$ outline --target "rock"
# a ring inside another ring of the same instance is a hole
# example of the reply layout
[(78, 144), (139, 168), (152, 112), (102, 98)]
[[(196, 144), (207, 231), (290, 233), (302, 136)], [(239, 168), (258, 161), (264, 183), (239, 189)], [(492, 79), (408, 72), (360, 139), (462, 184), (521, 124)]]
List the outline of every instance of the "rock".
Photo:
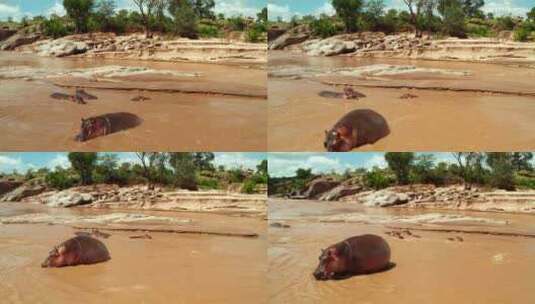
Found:
[(291, 45), (301, 43), (305, 41), (309, 38), (311, 34), (308, 26), (304, 25), (300, 25), (292, 29), (281, 35), (277, 38), (269, 42), (269, 50), (279, 50)]
[(30, 44), (38, 40), (42, 37), (40, 33), (25, 33), (20, 31), (18, 32), (7, 39), (0, 43), (0, 50), (12, 50), (18, 47), (23, 45)]
[(319, 197), (319, 200), (326, 201), (334, 201), (338, 200), (343, 197), (356, 194), (363, 190), (363, 187), (360, 185), (346, 186), (348, 185), (340, 185), (323, 194)]
[(6, 29), (0, 29), (0, 41), (2, 41), (12, 36), (17, 32), (16, 30), (12, 30), (8, 28), (4, 28)]
[(45, 200), (45, 205), (52, 207), (70, 207), (79, 205), (90, 204), (93, 200), (93, 196), (88, 193), (82, 193), (71, 190), (64, 190), (53, 195), (49, 197)]
[(356, 44), (352, 41), (346, 41), (340, 40), (335, 37), (322, 40), (313, 40), (303, 44), (302, 47), (305, 52), (309, 55), (314, 56), (331, 56), (353, 52), (357, 50)]
[(38, 55), (43, 56), (49, 56), (62, 57), (71, 55), (80, 54), (87, 52), (89, 48), (88, 44), (82, 41), (74, 41), (67, 39), (62, 38), (60, 39), (52, 40), (48, 40), (44, 43), (37, 45), (37, 51)]
[(45, 191), (46, 187), (42, 185), (38, 185), (26, 184), (28, 185), (23, 185), (5, 194), (0, 201), (5, 202), (17, 202), (27, 197), (37, 195)]
[(318, 179), (314, 180), (307, 185), (306, 190), (301, 194), (305, 197), (309, 199), (317, 199), (321, 196), (320, 195), (334, 188), (339, 185), (340, 185), (340, 182), (330, 180), (322, 179)]
[(273, 41), (282, 35), (287, 31), (276, 26), (274, 26), (269, 28), (267, 33), (268, 35), (268, 40), (269, 42)]
[(0, 196), (2, 196), (4, 194), (12, 191), (23, 184), (22, 182), (16, 181), (5, 180), (1, 180), (0, 183)]
[(370, 206), (387, 207), (391, 206), (404, 204), (408, 203), (409, 199), (408, 195), (404, 193), (398, 193), (388, 190), (382, 190), (373, 192), (366, 196), (362, 198), (362, 201), (365, 206)]

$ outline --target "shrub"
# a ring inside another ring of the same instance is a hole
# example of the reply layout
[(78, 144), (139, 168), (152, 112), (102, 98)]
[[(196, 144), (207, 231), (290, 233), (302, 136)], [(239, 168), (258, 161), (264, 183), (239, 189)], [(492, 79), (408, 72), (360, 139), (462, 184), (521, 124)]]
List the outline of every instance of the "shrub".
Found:
[(49, 20), (45, 20), (43, 23), (43, 31), (46, 36), (52, 37), (55, 39), (63, 37), (73, 33), (72, 29), (71, 29), (66, 26), (64, 21), (60, 18), (56, 16), (52, 16)]
[(219, 37), (221, 34), (219, 30), (216, 26), (200, 24), (198, 29), (200, 37), (208, 38)]
[(314, 36), (318, 36), (322, 38), (326, 38), (335, 35), (337, 32), (335, 25), (333, 23), (328, 17), (323, 16), (311, 22), (310, 26), (312, 33)]
[(56, 189), (61, 190), (67, 189), (74, 186), (74, 185), (79, 181), (74, 178), (71, 177), (68, 173), (68, 171), (62, 169), (58, 169), (58, 170), (51, 172), (48, 173), (45, 178), (45, 181), (48, 186)]
[(201, 189), (217, 189), (219, 188), (219, 184), (217, 180), (216, 179), (206, 178), (199, 178), (198, 184)]
[(241, 192), (244, 193), (251, 194), (255, 192), (256, 184), (256, 182), (252, 179), (247, 179), (244, 183), (242, 187)]
[(366, 174), (364, 179), (365, 185), (376, 190), (378, 190), (386, 188), (394, 184), (394, 179), (393, 179), (389, 176), (382, 170), (375, 168), (373, 170), (367, 173)]
[(259, 42), (261, 39), (261, 32), (254, 28), (252, 28), (246, 32), (246, 40), (249, 42)]

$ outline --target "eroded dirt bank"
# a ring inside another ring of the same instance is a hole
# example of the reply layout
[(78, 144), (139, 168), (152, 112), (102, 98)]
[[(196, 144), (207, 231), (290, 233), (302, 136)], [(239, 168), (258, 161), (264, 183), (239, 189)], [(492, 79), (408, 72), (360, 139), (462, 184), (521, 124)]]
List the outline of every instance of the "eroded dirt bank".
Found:
[[(358, 150), (455, 151), (487, 150), (492, 151), (529, 150), (535, 140), (530, 130), (534, 127), (532, 118), (535, 113), (535, 98), (532, 83), (535, 79), (535, 70), (524, 67), (472, 63), (358, 58), (350, 57), (311, 57), (292, 54), (288, 52), (270, 51), (268, 127), (268, 150), (273, 151), (323, 151), (324, 131), (329, 129), (345, 114), (356, 109), (371, 109), (384, 116), (390, 126), (391, 134), (372, 145), (363, 146)], [(349, 85), (366, 97), (355, 100), (325, 98), (318, 95), (321, 91), (342, 92), (343, 85)], [(413, 98), (401, 98), (408, 94)]]
[[(336, 202), (269, 200), (270, 223), (283, 223), (290, 228), (269, 227), (268, 271), (269, 301), (273, 303), (286, 303), (295, 301), (341, 303), (356, 302), (361, 303), (452, 303), (491, 303), (518, 302), (527, 303), (535, 300), (529, 282), (535, 278), (532, 266), (534, 262), (535, 239), (523, 237), (444, 232), (440, 231), (421, 231), (411, 228), (424, 228), (467, 229), (531, 233), (535, 232), (532, 215), (490, 214), (486, 213), (409, 210), (370, 208), (358, 207)], [(338, 281), (316, 281), (312, 275), (317, 263), (321, 249), (350, 236), (371, 233), (384, 237), (392, 249), (392, 261), (397, 265), (388, 271), (371, 275), (358, 276)], [(341, 219), (349, 214), (362, 220), (353, 222), (333, 221), (337, 216)], [(399, 226), (405, 229), (394, 229), (390, 226)]]
[[(266, 251), (266, 223), (259, 218), (237, 217), (210, 214), (138, 211), (124, 212), (113, 212), (84, 209), (66, 209), (50, 208), (23, 203), (3, 203), (0, 212), (0, 266), (2, 277), (0, 284), (0, 294), (8, 303), (34, 303), (40, 301), (47, 303), (99, 303), (103, 302), (124, 303), (141, 302), (168, 303), (170, 298), (182, 303), (219, 303), (224, 302), (247, 303), (255, 302), (266, 303), (265, 272), (267, 268)], [(113, 227), (163, 227), (170, 228), (212, 230), (221, 232), (238, 231), (254, 233), (258, 237), (234, 237), (210, 235), (148, 232), (152, 239), (136, 239), (130, 238), (145, 232), (104, 231), (112, 234), (108, 239), (101, 239), (109, 249), (112, 259), (102, 264), (54, 269), (42, 269), (40, 264), (53, 246), (73, 236), (78, 229), (73, 229), (69, 225), (98, 225)], [(22, 217), (44, 220), (40, 223), (30, 222), (8, 223), (13, 219)]]
[[(0, 140), (0, 148), (13, 151), (38, 150), (43, 151), (62, 150), (92, 151), (105, 149), (109, 151), (140, 150), (221, 151), (255, 151), (266, 150), (266, 131), (264, 126), (267, 122), (266, 114), (266, 80), (265, 71), (240, 65), (234, 66), (209, 64), (148, 62), (138, 61), (39, 57), (35, 55), (2, 52), (0, 56), (0, 80), (1, 84), (0, 105), (0, 117), (5, 135)], [(74, 141), (74, 137), (79, 133), (81, 119), (115, 112), (127, 112), (139, 116), (143, 122), (137, 127), (82, 143)], [(84, 89), (99, 98), (82, 105), (65, 100), (57, 100), (49, 97), (54, 92), (73, 94), (76, 86)], [(131, 100), (140, 95), (149, 99), (139, 101)]]

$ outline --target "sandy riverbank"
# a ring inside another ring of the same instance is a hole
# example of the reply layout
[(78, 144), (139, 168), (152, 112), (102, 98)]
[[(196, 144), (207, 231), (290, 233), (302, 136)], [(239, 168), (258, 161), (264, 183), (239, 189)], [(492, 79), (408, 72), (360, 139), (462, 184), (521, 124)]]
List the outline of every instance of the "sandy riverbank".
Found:
[[(146, 302), (155, 303), (166, 303), (173, 298), (182, 303), (234, 302), (239, 303), (266, 302), (265, 280), (266, 262), (266, 222), (257, 218), (232, 217), (221, 215), (189, 213), (132, 211), (122, 219), (138, 220), (122, 222), (121, 227), (143, 227), (192, 228), (225, 232), (237, 231), (255, 233), (257, 237), (234, 237), (189, 233), (184, 234), (149, 232), (153, 239), (133, 239), (129, 237), (143, 232), (106, 231), (112, 235), (103, 241), (110, 251), (112, 258), (109, 262), (94, 265), (53, 269), (41, 269), (40, 264), (52, 246), (72, 236), (76, 230), (63, 223), (35, 223), (1, 224), (0, 235), (0, 269), (3, 277), (0, 283), (0, 295), (10, 303), (33, 303), (38, 300), (47, 303), (66, 303), (74, 301), (86, 303), (100, 303), (107, 300), (116, 303)], [(0, 212), (0, 221), (23, 216), (34, 218), (40, 214), (48, 214), (54, 220), (68, 219), (72, 221), (70, 225), (88, 225), (87, 220), (100, 221), (114, 217), (109, 212), (83, 209), (53, 209), (21, 203), (11, 204), (3, 203)], [(106, 222), (106, 227), (115, 227), (118, 223)], [(248, 271), (242, 271), (246, 264)]]
[[(6, 134), (0, 141), (0, 146), (5, 151), (43, 150), (61, 150), (93, 151), (104, 149), (108, 151), (124, 150), (193, 151), (260, 151), (266, 148), (266, 129), (257, 127), (267, 123), (265, 102), (267, 81), (264, 70), (239, 66), (186, 63), (181, 64), (137, 61), (38, 57), (34, 55), (4, 52), (0, 54), (0, 75), (2, 86), (0, 97), (0, 118)], [(128, 112), (138, 116), (144, 121), (138, 127), (83, 143), (75, 142), (74, 137), (79, 132), (81, 119), (113, 112)], [(83, 87), (100, 99), (81, 105), (49, 98), (53, 92), (73, 93), (75, 86)], [(151, 99), (136, 103), (131, 100), (140, 94)]]
[[(533, 234), (534, 230), (532, 216), (443, 211), (437, 215), (445, 221), (431, 223), (425, 219), (431, 214), (424, 211), (356, 207), (334, 202), (319, 202), (269, 201), (270, 223), (286, 223), (290, 228), (269, 228), (268, 270), (269, 302), (274, 303), (284, 303), (296, 301), (343, 303), (351, 302), (374, 303), (413, 303), (417, 302), (448, 303), (501, 303), (513, 301), (527, 303), (534, 300), (528, 281), (533, 280), (533, 272), (528, 270), (534, 262), (535, 239), (522, 237), (412, 230), (414, 237), (398, 238), (387, 233), (393, 231), (392, 225), (413, 228), (431, 227), (525, 232)], [(392, 250), (392, 260), (397, 266), (386, 272), (370, 275), (353, 277), (345, 280), (323, 282), (314, 280), (312, 272), (317, 265), (320, 249), (351, 236), (367, 233), (378, 234), (387, 240)], [(352, 213), (368, 219), (368, 222), (323, 222), (321, 218), (342, 216)]]
[[(535, 139), (530, 131), (533, 127), (531, 118), (535, 113), (532, 83), (535, 79), (535, 69), (487, 64), (381, 59), (372, 59), (348, 57), (310, 57), (283, 52), (273, 51), (270, 55), (268, 146), (269, 151), (323, 151), (324, 131), (330, 129), (340, 117), (351, 110), (369, 108), (384, 116), (390, 126), (391, 134), (372, 145), (363, 146), (358, 150), (455, 151), (486, 150), (491, 151), (528, 151)], [(367, 97), (356, 100), (328, 99), (318, 95), (320, 91), (341, 91), (344, 85), (350, 85)], [(400, 99), (406, 92), (418, 96), (411, 99)]]

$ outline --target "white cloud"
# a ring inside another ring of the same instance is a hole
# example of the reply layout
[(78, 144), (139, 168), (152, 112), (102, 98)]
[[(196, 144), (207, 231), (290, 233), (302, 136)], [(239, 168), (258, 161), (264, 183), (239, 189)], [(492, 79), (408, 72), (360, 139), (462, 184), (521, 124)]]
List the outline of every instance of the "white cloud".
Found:
[(259, 160), (247, 156), (247, 153), (219, 153), (215, 155), (214, 164), (216, 167), (221, 165), (227, 168), (235, 168), (256, 169), (256, 167), (260, 162)]
[(57, 0), (56, 0), (53, 6), (48, 9), (46, 13), (47, 16), (49, 16), (53, 14), (60, 16), (63, 16), (67, 13), (66, 12), (61, 2)]
[(19, 173), (23, 173), (29, 169), (33, 169), (36, 167), (32, 164), (23, 162), (21, 158), (17, 158), (5, 155), (0, 155), (0, 172), (5, 173), (9, 173), (14, 171), (15, 170), (19, 172)]
[(334, 15), (336, 11), (335, 10), (330, 2), (325, 2), (322, 6), (316, 9), (313, 13), (314, 15), (318, 16), (322, 14), (326, 14), (326, 15), (330, 16)]
[(55, 169), (56, 167), (60, 167), (65, 169), (70, 167), (70, 162), (68, 159), (67, 155), (61, 154), (57, 154), (51, 161), (50, 160), (46, 166), (50, 169)]
[(6, 19), (10, 17), (11, 17), (16, 20), (20, 19), (23, 15), (21, 11), (19, 6), (11, 5), (3, 3), (0, 3), (0, 19)]
[(373, 155), (372, 158), (367, 161), (364, 167), (370, 169), (371, 169), (374, 167), (385, 168), (387, 167), (387, 163), (384, 157), (384, 155)]
[(0, 155), (0, 165), (5, 166), (14, 166), (18, 165), (22, 163), (21, 159), (18, 159), (6, 156)]
[(251, 17), (255, 17), (260, 10), (259, 8), (251, 7), (246, 4), (247, 1), (241, 0), (220, 0), (216, 2), (214, 10), (216, 14), (222, 13), (226, 16), (234, 16), (241, 15)]
[(513, 0), (493, 0), (488, 2), (487, 0), (482, 10), (487, 13), (492, 13), (495, 15), (507, 15), (511, 14), (512, 15), (525, 17), (526, 13), (530, 10), (526, 7), (518, 6)]
[(293, 176), (298, 168), (311, 169), (313, 173), (331, 172), (333, 171), (341, 173), (348, 169), (352, 168), (347, 164), (343, 164), (340, 160), (331, 158), (321, 154), (312, 154), (304, 155), (303, 153), (295, 154), (285, 154), (271, 153), (269, 156), (268, 164), (270, 175), (275, 177), (288, 176)]
[(268, 3), (268, 19), (274, 21), (280, 18), (285, 21), (289, 21), (295, 15), (299, 15), (298, 13), (292, 12), (291, 11), (289, 6), (287, 5), (279, 5), (271, 3)]

